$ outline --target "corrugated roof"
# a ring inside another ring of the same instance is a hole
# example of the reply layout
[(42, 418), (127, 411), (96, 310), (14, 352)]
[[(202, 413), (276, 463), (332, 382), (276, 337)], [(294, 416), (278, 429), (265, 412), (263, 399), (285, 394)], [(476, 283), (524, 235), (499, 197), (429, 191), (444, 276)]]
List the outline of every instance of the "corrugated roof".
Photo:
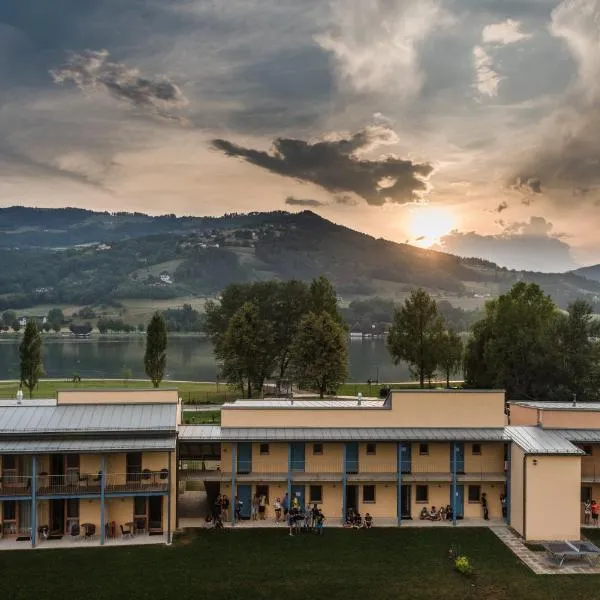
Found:
[(25, 404), (21, 406), (0, 407), (0, 434), (53, 433), (136, 431), (176, 431), (177, 404), (155, 404), (103, 404), (40, 406), (29, 406)]
[(527, 454), (584, 454), (584, 452), (569, 441), (563, 434), (556, 430), (546, 430), (538, 427), (516, 426), (509, 426), (505, 428), (506, 436), (520, 447)]
[(537, 409), (556, 410), (568, 410), (591, 411), (600, 411), (600, 402), (579, 402), (575, 403), (571, 402), (561, 402), (539, 401), (515, 401), (508, 403), (525, 407)]
[(504, 437), (504, 428), (230, 428), (226, 428), (215, 426), (190, 425), (179, 427), (179, 440), (184, 441), (273, 441), (277, 440), (286, 441), (302, 440), (313, 441), (409, 441), (502, 441)]
[(176, 437), (131, 438), (71, 439), (58, 440), (52, 439), (24, 440), (0, 440), (0, 453), (12, 454), (25, 453), (82, 452), (102, 452), (145, 451), (163, 451), (176, 450)]
[(600, 430), (598, 429), (593, 430), (575, 429), (545, 429), (545, 431), (551, 431), (572, 442), (578, 443), (593, 442), (600, 442)]
[(329, 399), (325, 400), (301, 399), (271, 399), (267, 400), (239, 400), (233, 403), (224, 404), (222, 408), (231, 409), (245, 409), (252, 408), (263, 409), (267, 408), (282, 409), (304, 409), (308, 408), (312, 409), (349, 408), (383, 408), (386, 401), (378, 399), (362, 399), (360, 402), (356, 399)]

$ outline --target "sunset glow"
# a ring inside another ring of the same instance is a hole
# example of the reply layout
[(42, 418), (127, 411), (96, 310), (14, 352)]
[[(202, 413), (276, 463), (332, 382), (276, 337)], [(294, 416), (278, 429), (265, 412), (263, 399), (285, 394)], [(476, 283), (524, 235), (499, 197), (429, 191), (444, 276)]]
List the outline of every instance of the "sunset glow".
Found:
[(415, 245), (426, 248), (438, 243), (443, 236), (451, 232), (456, 226), (456, 219), (450, 210), (442, 207), (427, 206), (417, 207), (412, 209), (409, 215), (408, 226), (408, 230), (410, 234), (409, 242)]

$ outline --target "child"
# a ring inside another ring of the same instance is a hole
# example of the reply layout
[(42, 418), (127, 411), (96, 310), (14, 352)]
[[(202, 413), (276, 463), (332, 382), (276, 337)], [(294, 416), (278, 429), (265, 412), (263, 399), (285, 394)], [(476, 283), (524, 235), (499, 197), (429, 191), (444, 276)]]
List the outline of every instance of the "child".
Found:
[(591, 503), (589, 499), (585, 501), (584, 510), (584, 524), (589, 525), (590, 523), (592, 511), (591, 510)]
[(371, 513), (366, 513), (364, 521), (364, 526), (369, 529), (372, 528), (372, 524), (373, 518), (370, 514)]
[(324, 522), (325, 518), (323, 513), (319, 508), (317, 515), (316, 514), (315, 530), (318, 535), (323, 535), (324, 533)]
[(280, 522), (281, 518), (282, 508), (282, 506), (280, 498), (277, 498), (274, 504), (274, 508), (276, 520), (276, 522)]

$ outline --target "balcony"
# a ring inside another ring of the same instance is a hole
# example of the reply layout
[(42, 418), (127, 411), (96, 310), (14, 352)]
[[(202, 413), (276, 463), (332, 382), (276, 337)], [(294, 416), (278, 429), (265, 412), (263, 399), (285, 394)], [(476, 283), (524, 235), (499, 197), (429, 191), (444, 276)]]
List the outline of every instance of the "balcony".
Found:
[(586, 464), (584, 459), (581, 466), (581, 479), (583, 483), (593, 483), (600, 482), (600, 465), (593, 464)]
[(31, 494), (31, 476), (21, 476), (4, 472), (0, 478), (0, 497), (29, 497)]

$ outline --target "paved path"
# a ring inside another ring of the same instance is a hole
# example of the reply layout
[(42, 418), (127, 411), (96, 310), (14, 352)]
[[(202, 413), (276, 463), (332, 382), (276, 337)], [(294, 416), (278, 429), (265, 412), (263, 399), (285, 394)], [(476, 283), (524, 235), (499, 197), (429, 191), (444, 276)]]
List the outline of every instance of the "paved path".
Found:
[(558, 565), (548, 558), (547, 553), (543, 551), (532, 551), (524, 544), (523, 540), (508, 527), (491, 527), (492, 532), (528, 567), (536, 574), (541, 575), (549, 575), (600, 574), (600, 567), (596, 566), (591, 566), (586, 560), (569, 561), (564, 563), (562, 567), (558, 567)]

